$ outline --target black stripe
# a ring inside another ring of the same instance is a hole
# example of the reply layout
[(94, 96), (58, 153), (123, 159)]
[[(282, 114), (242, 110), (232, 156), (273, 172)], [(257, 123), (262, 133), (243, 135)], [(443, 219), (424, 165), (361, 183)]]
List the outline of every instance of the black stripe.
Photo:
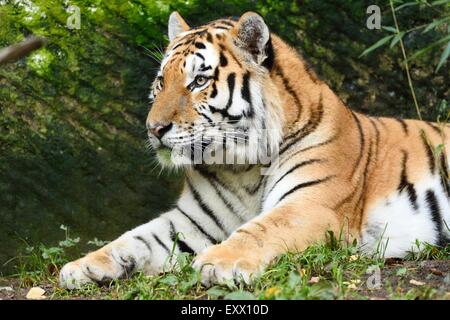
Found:
[(224, 232), (225, 232), (224, 226), (220, 222), (213, 212), (205, 203), (196, 189), (192, 186), (191, 182), (187, 178), (187, 182), (189, 189), (190, 189), (195, 200), (203, 212), (213, 220), (217, 227)]
[[(365, 167), (363, 173), (363, 179), (359, 197), (356, 203), (357, 204), (357, 208), (361, 210), (360, 214), (359, 215), (359, 228), (361, 231), (364, 215), (364, 210), (367, 194), (366, 192), (367, 180), (369, 172), (369, 168), (372, 161), (373, 145), (373, 141), (374, 140), (370, 139), (366, 162)], [(359, 184), (359, 180), (358, 178), (358, 182)]]
[(376, 134), (375, 139), (376, 139), (375, 144), (375, 162), (378, 158), (378, 152), (380, 137), (380, 132), (377, 124), (373, 118), (369, 118), (370, 121), (374, 129)]
[(313, 149), (326, 145), (330, 144), (330, 143), (335, 141), (337, 137), (337, 135), (334, 136), (320, 143), (298, 150), (292, 154), (289, 155), (289, 157), (280, 163), (280, 167), (284, 165), (287, 161), (293, 158), (298, 154)]
[(447, 158), (445, 154), (445, 149), (441, 151), (440, 160), (440, 168), (441, 184), (448, 197), (450, 198), (450, 184), (449, 169), (447, 161)]
[(260, 229), (261, 232), (266, 232), (267, 230), (267, 228), (262, 224), (261, 223), (252, 221), (253, 223), (253, 224), (257, 225)]
[(251, 103), (250, 93), (249, 82), (250, 73), (248, 72), (246, 72), (243, 76), (243, 85), (241, 90), (241, 94), (244, 100), (245, 99), (247, 102)]
[(229, 99), (226, 106), (226, 109), (228, 109), (231, 105), (233, 101), (233, 99), (235, 84), (236, 74), (234, 73), (230, 73), (227, 78), (227, 82), (229, 91)]
[(402, 170), (400, 178), (400, 182), (398, 188), (399, 192), (406, 190), (409, 199), (411, 203), (411, 204), (416, 211), (418, 210), (417, 195), (416, 191), (413, 184), (409, 182), (406, 173), (406, 166), (408, 157), (407, 153), (403, 150), (402, 151), (403, 155), (402, 162)]
[(234, 232), (239, 233), (243, 233), (248, 235), (252, 237), (256, 242), (258, 246), (259, 247), (263, 247), (263, 241), (257, 236), (253, 233), (249, 231), (243, 229), (239, 229)]
[(308, 187), (316, 185), (327, 181), (333, 177), (334, 176), (329, 176), (322, 179), (319, 179), (302, 183), (299, 184), (294, 187), (281, 196), (279, 200), (278, 199), (278, 203), (280, 202), (286, 197), (294, 192), (295, 192), (306, 187)]
[(180, 43), (179, 43), (172, 48), (171, 51), (172, 51), (185, 44), (184, 42)]
[(216, 81), (219, 79), (219, 71), (220, 73), (219, 67), (216, 67), (215, 71), (214, 69), (213, 80)]
[(285, 173), (275, 182), (270, 190), (269, 192), (268, 190), (268, 194), (273, 191), (278, 183), (288, 175), (299, 168), (304, 166), (307, 165), (319, 162), (320, 162), (324, 161), (320, 159), (311, 159), (309, 160), (303, 161), (297, 164)]
[(191, 254), (195, 254), (195, 252), (187, 243), (180, 239), (177, 240), (177, 244), (178, 246), (180, 251), (183, 252)]
[(191, 33), (190, 33), (184, 37), (190, 39), (191, 41), (197, 37), (202, 36), (207, 33), (207, 29), (203, 28), (195, 28), (191, 30), (199, 30)]
[(250, 73), (248, 72), (246, 72), (243, 77), (243, 84), (241, 90), (241, 94), (243, 99), (248, 102), (249, 106), (249, 110), (248, 111), (246, 114), (247, 117), (251, 117), (254, 115), (254, 111), (252, 103), (250, 87), (249, 82), (250, 77)]
[(437, 245), (441, 245), (442, 246), (446, 244), (447, 242), (442, 231), (443, 222), (442, 219), (440, 207), (435, 193), (433, 190), (429, 189), (426, 193), (426, 201), (430, 210), (431, 216), (432, 214), (432, 219), (435, 225), (436, 229), (438, 233), (438, 241)]
[(344, 205), (348, 203), (352, 200), (353, 200), (356, 194), (356, 192), (362, 184), (359, 184), (353, 188), (354, 189), (350, 191), (346, 197), (342, 199), (334, 206), (333, 210), (337, 211)]
[(150, 243), (140, 236), (135, 236), (134, 239), (135, 239), (142, 242), (147, 248), (151, 253), (152, 251), (152, 249)]
[[(288, 79), (285, 76), (281, 67), (277, 65), (276, 68), (276, 74), (282, 79), (283, 85), (288, 94), (291, 95), (294, 100), (297, 107), (297, 117), (295, 122), (293, 123), (297, 123), (299, 121), (302, 109), (302, 105), (297, 94), (290, 84)], [(294, 134), (286, 137), (286, 139), (290, 139), (296, 135), (296, 133)]]
[[(227, 190), (232, 189), (232, 186), (226, 185), (218, 178), (216, 173), (213, 171), (207, 171), (204, 167), (200, 166), (199, 166), (195, 168), (197, 169), (197, 170), (202, 172), (202, 174), (207, 176), (223, 188)], [(239, 191), (239, 190), (234, 189), (230, 191), (232, 193), (238, 198), (241, 203), (245, 203), (244, 199), (240, 196)], [(226, 142), (227, 141), (223, 142), (226, 143)], [(225, 140), (225, 135), (224, 138)]]
[(197, 42), (194, 43), (194, 44), (196, 48), (201, 49), (206, 49), (206, 47), (203, 43)]
[(204, 56), (200, 53), (197, 52), (194, 54), (203, 60), (205, 60)]
[(223, 52), (222, 50), (220, 53), (220, 66), (223, 67), (227, 66), (228, 65), (228, 61)]
[(202, 65), (199, 69), (199, 71), (205, 71), (210, 70), (213, 68), (210, 66), (206, 66)]
[(422, 129), (421, 133), (421, 137), (425, 150), (428, 160), (429, 169), (433, 175), (435, 172), (436, 166), (434, 154), (432, 149), (428, 142), (424, 131)]
[(198, 114), (202, 116), (211, 124), (213, 123), (213, 120), (205, 114), (196, 110)]
[(245, 189), (250, 195), (254, 195), (261, 187), (263, 183), (263, 182), (267, 182), (267, 180), (266, 178), (265, 180), (263, 175), (261, 175), (257, 184), (250, 188), (251, 187), (246, 187)]
[(318, 108), (311, 116), (305, 126), (301, 128), (296, 132), (286, 137), (285, 140), (295, 138), (286, 144), (282, 146), (279, 153), (280, 155), (286, 151), (291, 147), (296, 144), (310, 134), (315, 131), (321, 122), (323, 117), (323, 101), (322, 94), (320, 94)]
[(220, 49), (223, 51), (227, 51), (228, 54), (232, 57), (236, 64), (238, 64), (239, 68), (242, 68), (242, 64), (239, 61), (235, 56), (232, 51), (227, 50), (225, 46), (223, 44), (219, 44)]
[(176, 243), (177, 246), (181, 252), (185, 252), (187, 253), (194, 254), (195, 252), (189, 245), (178, 237), (177, 238), (177, 233), (175, 229), (175, 227), (172, 221), (169, 221), (170, 225), (170, 235), (172, 242)]
[(187, 213), (177, 206), (176, 209), (184, 216), (201, 232), (212, 244), (216, 244), (220, 242), (214, 238), (201, 227), (194, 219), (190, 217)]
[(210, 98), (214, 98), (216, 97), (218, 92), (217, 87), (215, 83), (213, 83), (212, 87), (212, 91), (210, 97)]
[(405, 135), (408, 135), (409, 132), (407, 123), (402, 119), (396, 118), (393, 119), (396, 121), (401, 125)]
[(352, 115), (356, 123), (359, 134), (360, 149), (359, 152), (358, 157), (353, 169), (351, 176), (352, 176), (352, 178), (356, 171), (359, 166), (362, 159), (365, 145), (365, 138), (364, 133), (362, 128), (361, 123), (359, 119), (356, 114), (352, 112)]
[(228, 109), (220, 109), (215, 107), (211, 105), (208, 105), (209, 108), (212, 113), (217, 113), (221, 114), (223, 118), (228, 118), (230, 123), (233, 123), (238, 121), (241, 120), (241, 119), (243, 115), (230, 115), (227, 110)]
[(166, 250), (169, 255), (170, 253), (170, 251), (168, 247), (162, 242), (158, 236), (153, 233), (152, 234), (153, 237), (159, 245), (164, 248), (165, 252)]
[(269, 40), (267, 44), (265, 49), (266, 59), (263, 61), (262, 66), (266, 68), (270, 71), (273, 68), (275, 60), (275, 55), (274, 51), (271, 37), (269, 37)]
[(234, 23), (227, 20), (224, 20), (222, 19), (217, 21), (225, 25), (227, 25), (231, 27), (235, 26), (234, 25)]
[[(117, 260), (115, 255), (110, 255), (114, 261), (122, 267), (123, 271), (123, 273), (119, 276), (118, 277), (119, 279), (128, 278), (133, 272), (136, 266), (136, 261), (134, 257), (127, 257), (130, 259), (129, 261), (125, 259), (121, 256), (119, 256), (120, 260), (120, 261)], [(105, 280), (103, 279), (100, 281), (102, 282)], [(92, 273), (90, 270), (88, 272)], [(107, 279), (110, 280), (112, 279)]]
[(219, 189), (216, 184), (207, 172), (199, 170), (200, 171), (198, 171), (203, 178), (207, 180), (210, 185), (212, 186), (215, 191), (215, 192), (219, 197), (227, 208), (232, 214), (236, 216), (243, 222), (244, 222), (240, 216), (236, 213), (237, 211), (230, 203)]
[(304, 63), (305, 70), (313, 82), (316, 83), (319, 79), (311, 64), (307, 61), (306, 60), (302, 60), (303, 65)]
[(384, 129), (387, 129), (387, 126), (384, 120), (382, 119), (384, 118), (376, 117), (374, 118), (382, 125)]
[(207, 35), (206, 40), (211, 43), (213, 43), (213, 38), (211, 34), (212, 33), (207, 32)]
[(441, 135), (442, 133), (440, 129), (436, 124), (429, 122), (425, 122), (428, 126), (432, 128), (437, 134)]

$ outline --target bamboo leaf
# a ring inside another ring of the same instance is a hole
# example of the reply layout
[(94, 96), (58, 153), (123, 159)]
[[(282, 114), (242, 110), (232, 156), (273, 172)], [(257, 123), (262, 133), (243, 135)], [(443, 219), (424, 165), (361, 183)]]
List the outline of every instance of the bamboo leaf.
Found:
[(439, 1), (435, 1), (431, 3), (431, 6), (436, 6), (444, 4), (450, 4), (450, 0), (437, 0)]
[(418, 5), (420, 4), (417, 2), (407, 2), (409, 3), (405, 3), (396, 8), (395, 7), (395, 11), (398, 11), (406, 7)]
[(444, 23), (448, 20), (450, 20), (450, 17), (444, 17), (446, 18), (436, 20), (431, 23), (426, 27), (422, 33), (425, 33), (430, 31), (430, 30), (434, 29), (438, 26)]
[(396, 34), (394, 38), (392, 40), (390, 44), (390, 49), (391, 49), (401, 40), (404, 35), (404, 32), (399, 32), (401, 33)]
[(374, 44), (370, 47), (363, 51), (359, 57), (365, 56), (369, 53), (380, 47), (385, 44), (389, 41), (394, 37), (394, 35), (390, 35), (381, 39)]
[(436, 46), (440, 44), (449, 40), (450, 40), (450, 35), (448, 35), (434, 42), (425, 48), (422, 49), (417, 51), (407, 59), (410, 61), (425, 53), (429, 51)]
[(397, 33), (397, 29), (391, 26), (382, 26), (383, 29), (388, 31), (390, 32)]
[(450, 41), (449, 41), (440, 58), (440, 60), (437, 67), (435, 71), (437, 73), (442, 66), (447, 60), (450, 54)]

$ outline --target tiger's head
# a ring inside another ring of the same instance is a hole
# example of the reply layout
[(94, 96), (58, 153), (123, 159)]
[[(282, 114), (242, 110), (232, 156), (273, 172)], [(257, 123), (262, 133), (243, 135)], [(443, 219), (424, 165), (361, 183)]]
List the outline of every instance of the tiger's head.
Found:
[(270, 71), (274, 62), (273, 45), (268, 27), (258, 14), (250, 12), (246, 13), (237, 21), (229, 19), (220, 19), (203, 26), (191, 29), (177, 12), (173, 12), (169, 17), (168, 35), (170, 41), (150, 93), (150, 98), (153, 102), (147, 118), (146, 124), (151, 145), (156, 151), (160, 162), (164, 165), (187, 165), (204, 163), (247, 164), (261, 163), (261, 159), (272, 157), (281, 140), (281, 123), (283, 115), (277, 104), (275, 85), (270, 78)]

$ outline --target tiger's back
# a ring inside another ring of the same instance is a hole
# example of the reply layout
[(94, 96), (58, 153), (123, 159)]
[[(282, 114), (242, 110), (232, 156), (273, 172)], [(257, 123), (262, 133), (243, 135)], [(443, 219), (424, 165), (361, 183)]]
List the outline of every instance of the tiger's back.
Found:
[[(345, 107), (326, 86), (316, 93), (318, 103), (310, 103), (311, 114), (306, 118), (312, 122), (305, 121), (297, 127), (301, 129), (300, 139), (285, 140), (280, 149), (280, 168), (274, 176), (268, 178), (267, 194), (264, 200), (264, 209), (268, 210), (293, 192), (303, 192), (303, 197), (322, 204), (332, 209), (338, 215), (341, 227), (345, 229), (348, 237), (358, 239), (363, 250), (370, 253), (378, 251), (386, 256), (403, 257), (408, 251), (417, 250), (416, 241), (442, 246), (449, 242), (450, 234), (447, 226), (450, 221), (450, 196), (448, 159), (450, 155), (450, 126), (445, 123), (432, 123), (424, 121), (366, 116), (352, 111)], [(303, 130), (309, 123), (314, 128), (309, 133)], [(307, 190), (309, 185), (317, 185), (319, 188)]]

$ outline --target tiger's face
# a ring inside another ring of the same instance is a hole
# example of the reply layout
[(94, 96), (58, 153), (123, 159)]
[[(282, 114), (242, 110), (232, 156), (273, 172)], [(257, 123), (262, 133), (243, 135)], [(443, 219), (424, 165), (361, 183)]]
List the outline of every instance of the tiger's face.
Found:
[(191, 30), (178, 13), (173, 12), (169, 20), (169, 36), (170, 42), (151, 90), (150, 97), (153, 101), (146, 123), (151, 146), (156, 150), (158, 158), (163, 165), (186, 165), (206, 163), (231, 164), (258, 163), (261, 157), (268, 157), (280, 140), (280, 131), (273, 121), (268, 121), (269, 114), (264, 92), (264, 85), (270, 87), (270, 71), (273, 53), (269, 30), (260, 16), (254, 13), (244, 14), (237, 22), (230, 20), (218, 20), (204, 26)]

